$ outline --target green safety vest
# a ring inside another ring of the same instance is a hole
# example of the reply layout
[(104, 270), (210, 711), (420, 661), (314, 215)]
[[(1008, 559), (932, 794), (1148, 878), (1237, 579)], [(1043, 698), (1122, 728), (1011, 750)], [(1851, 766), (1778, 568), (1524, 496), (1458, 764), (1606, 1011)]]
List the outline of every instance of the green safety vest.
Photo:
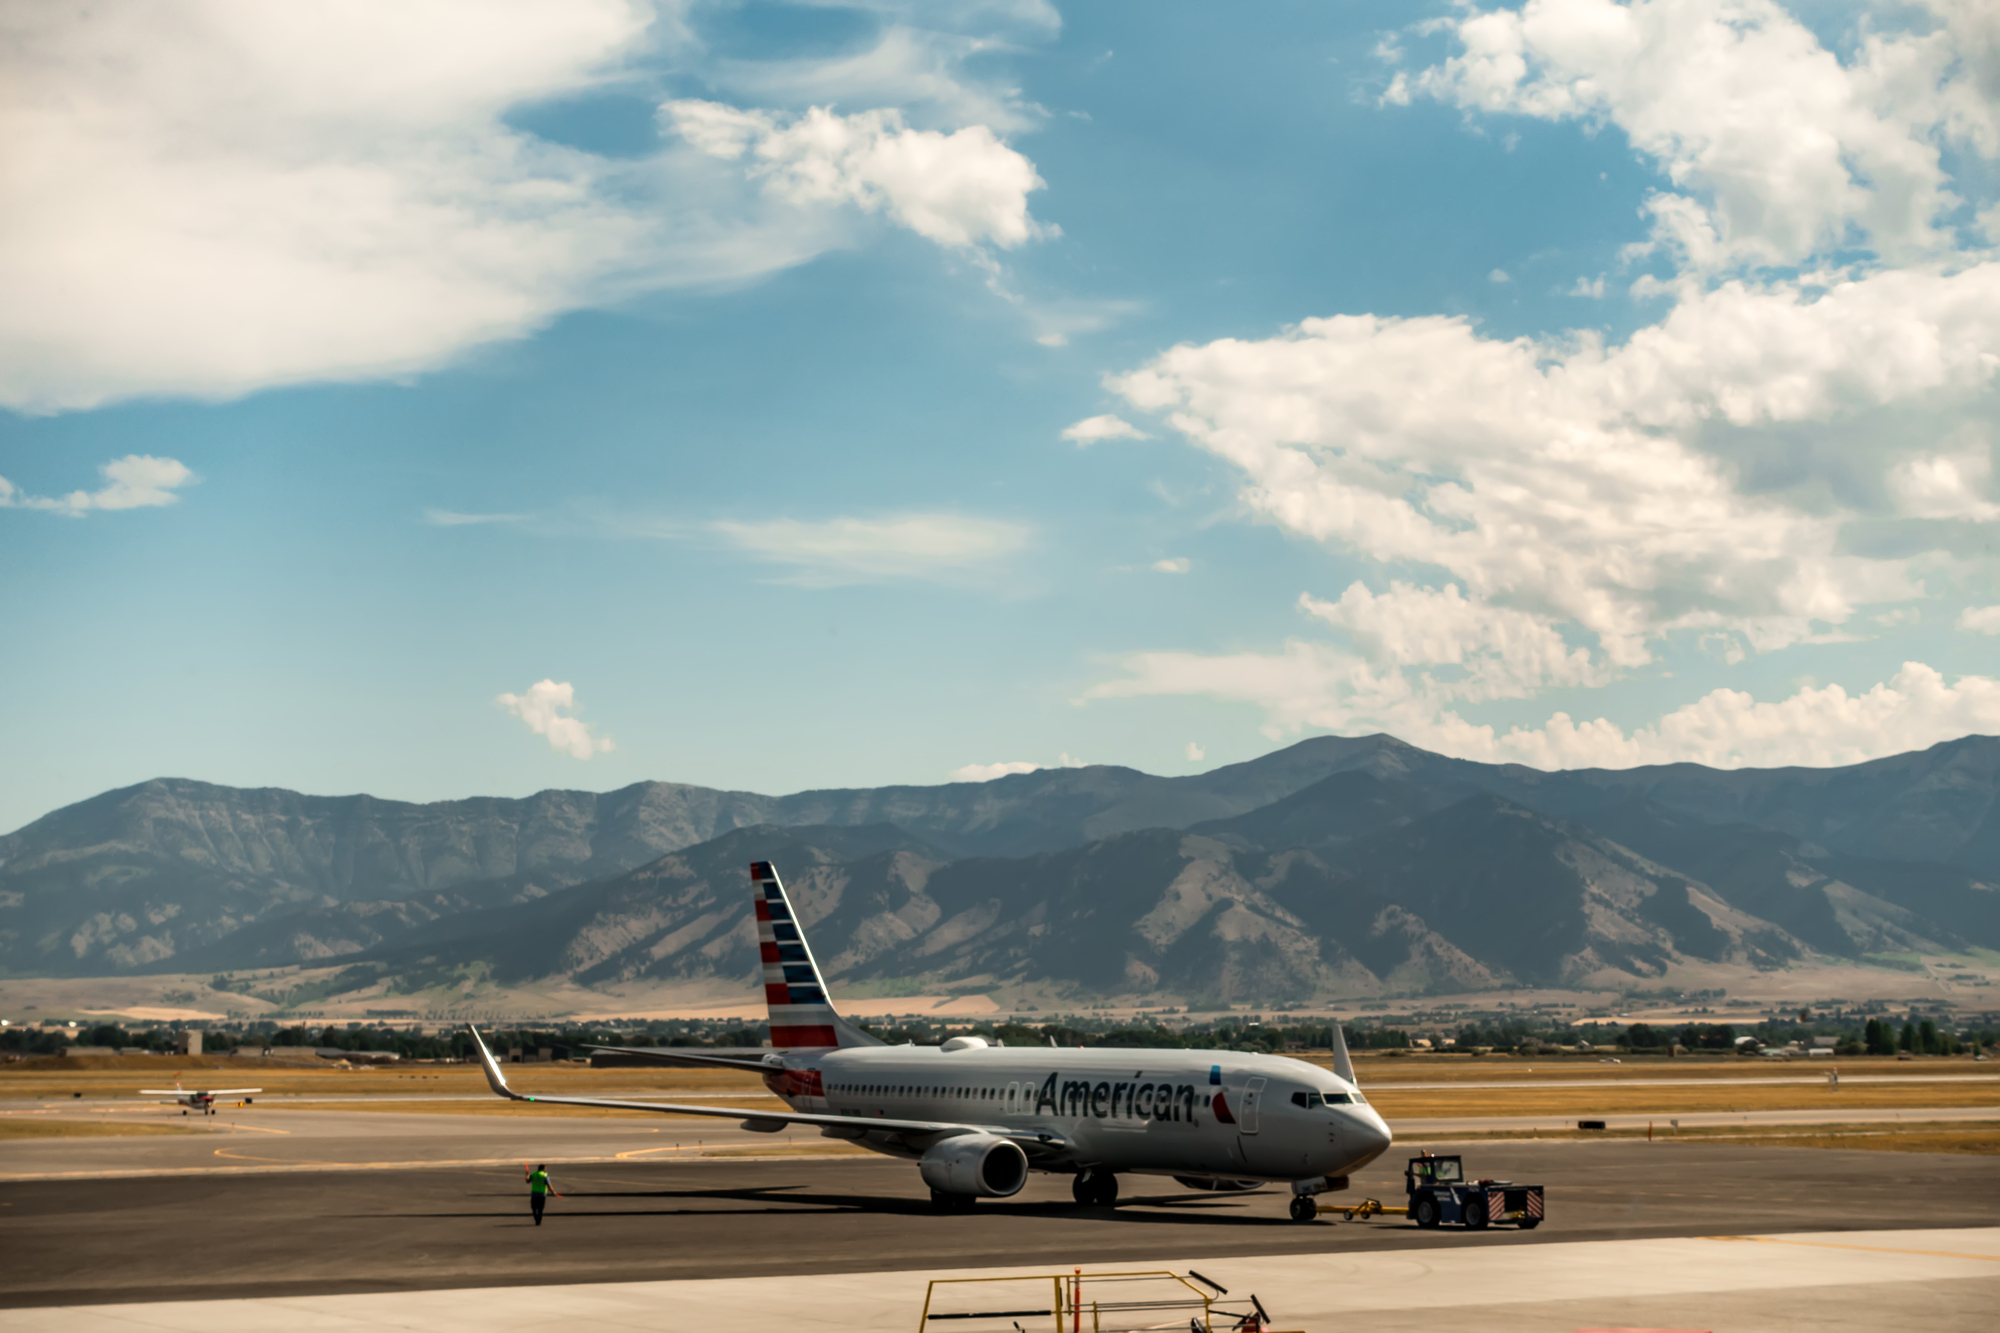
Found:
[(529, 1175), (528, 1182), (532, 1193), (536, 1195), (542, 1195), (550, 1192), (550, 1181), (547, 1172), (537, 1170)]

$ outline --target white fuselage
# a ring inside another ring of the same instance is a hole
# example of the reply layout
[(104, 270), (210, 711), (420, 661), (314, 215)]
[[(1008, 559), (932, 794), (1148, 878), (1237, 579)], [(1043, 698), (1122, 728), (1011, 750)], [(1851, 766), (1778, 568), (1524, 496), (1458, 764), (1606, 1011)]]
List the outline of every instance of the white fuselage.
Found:
[[(767, 1085), (798, 1111), (989, 1126), (1022, 1142), (1035, 1169), (1065, 1171), (1082, 1169), (1232, 1179), (1301, 1180), (1348, 1175), (1378, 1157), (1393, 1141), (1388, 1127), (1352, 1084), (1317, 1066), (1283, 1057), (1225, 1051), (1095, 1048), (881, 1046), (847, 1048), (786, 1057), (787, 1073), (766, 1076)], [(856, 1141), (894, 1156), (916, 1155), (908, 1133), (868, 1133)], [(1047, 1133), (1052, 1143), (1039, 1152), (1022, 1134)]]

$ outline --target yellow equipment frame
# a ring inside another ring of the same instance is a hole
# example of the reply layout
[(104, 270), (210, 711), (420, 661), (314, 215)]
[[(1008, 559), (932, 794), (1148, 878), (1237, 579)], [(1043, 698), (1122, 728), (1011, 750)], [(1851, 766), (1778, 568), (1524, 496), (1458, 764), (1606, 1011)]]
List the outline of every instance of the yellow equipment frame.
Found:
[[(932, 1321), (971, 1318), (1052, 1318), (1054, 1333), (1080, 1333), (1086, 1301), (1082, 1291), (1084, 1282), (1175, 1282), (1189, 1294), (1170, 1299), (1106, 1301), (1095, 1297), (1088, 1300), (1091, 1333), (1105, 1333), (1104, 1316), (1140, 1311), (1192, 1313), (1198, 1306), (1203, 1333), (1215, 1333), (1213, 1318), (1215, 1297), (1183, 1275), (1167, 1270), (1120, 1270), (1086, 1273), (1080, 1267), (1069, 1273), (1011, 1275), (990, 1277), (930, 1279), (918, 1328), (920, 1333), (929, 1333)], [(1033, 1310), (1013, 1309), (1003, 1311), (931, 1313), (940, 1288), (974, 1284), (1050, 1282), (1051, 1305)]]

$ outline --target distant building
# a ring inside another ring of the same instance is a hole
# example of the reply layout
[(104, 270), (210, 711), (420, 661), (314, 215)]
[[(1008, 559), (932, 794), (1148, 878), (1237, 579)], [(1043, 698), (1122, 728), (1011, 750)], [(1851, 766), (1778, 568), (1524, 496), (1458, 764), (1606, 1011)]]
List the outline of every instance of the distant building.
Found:
[(89, 1056), (108, 1056), (117, 1054), (116, 1048), (108, 1046), (95, 1046), (71, 1045), (63, 1047), (62, 1054), (66, 1057)]
[(203, 1054), (204, 1029), (189, 1029), (177, 1034), (176, 1049), (179, 1054), (192, 1056)]

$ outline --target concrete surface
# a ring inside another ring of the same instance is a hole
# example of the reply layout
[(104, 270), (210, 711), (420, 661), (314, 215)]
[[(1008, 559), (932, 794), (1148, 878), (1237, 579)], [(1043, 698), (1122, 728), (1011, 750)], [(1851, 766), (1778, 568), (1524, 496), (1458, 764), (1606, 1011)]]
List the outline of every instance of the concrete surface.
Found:
[[(554, 1168), (557, 1199), (543, 1228), (530, 1225), (519, 1165), (12, 1182), (0, 1199), (0, 1306), (30, 1306), (834, 1273), (1006, 1264), (1155, 1263), (1164, 1255), (1250, 1256), (1504, 1251), (1540, 1265), (1534, 1250), (1566, 1242), (2000, 1224), (2000, 1158), (1627, 1141), (1481, 1143), (1464, 1148), (1471, 1172), (1547, 1185), (1549, 1218), (1539, 1231), (1420, 1231), (1398, 1220), (1290, 1222), (1280, 1190), (1230, 1196), (1186, 1191), (1169, 1180), (1127, 1176), (1117, 1210), (1075, 1208), (1065, 1180), (1036, 1175), (1022, 1195), (939, 1216), (913, 1167), (880, 1157), (774, 1161), (629, 1159)], [(1399, 1204), (1401, 1153), (1361, 1174), (1342, 1201), (1371, 1195)], [(1775, 1250), (1762, 1261), (1781, 1270), (1794, 1256)]]
[[(1239, 1292), (1254, 1291), (1282, 1329), (1330, 1330), (1363, 1325), (1374, 1333), (1429, 1333), (1442, 1326), (1538, 1329), (1868, 1330), (1908, 1328), (1948, 1333), (1990, 1329), (2000, 1288), (2000, 1228), (1569, 1242), (1529, 1246), (1407, 1247), (1354, 1255), (1339, 1252), (1247, 1257), (1203, 1254), (1159, 1259), (1156, 1266), (1199, 1270)], [(920, 1269), (774, 1278), (672, 1281), (122, 1305), (0, 1311), (0, 1332), (135, 1333), (143, 1329), (214, 1333), (281, 1327), (339, 1333), (385, 1328), (457, 1333), (522, 1333), (554, 1327), (576, 1330), (785, 1328), (793, 1333), (843, 1333), (847, 1330), (917, 1329), (928, 1278), (994, 1275), (997, 1270)], [(1008, 1327), (1012, 1319), (953, 1321), (969, 1333)], [(1049, 1288), (1038, 1281), (1012, 1290), (1046, 1299)], [(1026, 1318), (1021, 1326), (1046, 1331), (1054, 1320)]]

